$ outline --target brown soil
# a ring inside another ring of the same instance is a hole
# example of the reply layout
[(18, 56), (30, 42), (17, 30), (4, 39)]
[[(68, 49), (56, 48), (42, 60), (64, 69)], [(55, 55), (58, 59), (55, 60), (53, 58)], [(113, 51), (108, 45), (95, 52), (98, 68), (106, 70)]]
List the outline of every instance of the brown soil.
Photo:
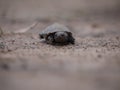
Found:
[(47, 26), (54, 22), (39, 22), (36, 27), (32, 29), (25, 33), (18, 34), (10, 33), (22, 27), (22, 28), (26, 27), (32, 23), (12, 23), (1, 22), (2, 27), (7, 34), (4, 34), (0, 39), (0, 90), (74, 90), (120, 90), (120, 85), (119, 87), (120, 79), (120, 35), (120, 23), (117, 21), (97, 21), (93, 22), (74, 20), (76, 21), (68, 21), (70, 22), (65, 21), (59, 22), (69, 26), (72, 31), (76, 41), (75, 45), (57, 46), (53, 46), (42, 42), (39, 38), (38, 33), (42, 30)]

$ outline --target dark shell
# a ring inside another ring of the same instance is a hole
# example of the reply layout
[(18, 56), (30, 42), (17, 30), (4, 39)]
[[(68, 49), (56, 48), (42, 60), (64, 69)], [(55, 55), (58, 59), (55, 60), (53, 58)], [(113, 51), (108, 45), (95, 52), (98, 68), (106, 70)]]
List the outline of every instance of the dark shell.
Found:
[(44, 38), (51, 34), (56, 32), (63, 31), (67, 33), (71, 33), (71, 31), (65, 26), (61, 24), (56, 23), (54, 24), (49, 26), (39, 34)]

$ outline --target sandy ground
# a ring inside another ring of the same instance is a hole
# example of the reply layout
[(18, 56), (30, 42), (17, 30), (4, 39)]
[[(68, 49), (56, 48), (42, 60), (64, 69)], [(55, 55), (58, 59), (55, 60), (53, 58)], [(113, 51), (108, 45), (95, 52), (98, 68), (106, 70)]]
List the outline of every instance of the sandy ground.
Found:
[(0, 37), (0, 90), (120, 90), (120, 85), (119, 87), (120, 79), (120, 22), (112, 20), (111, 21), (99, 20), (94, 21), (80, 20), (75, 20), (71, 21), (60, 21), (58, 22), (69, 26), (76, 40), (75, 45), (57, 46), (48, 45), (40, 40), (38, 34), (42, 30), (49, 25), (54, 22), (40, 22), (32, 29), (25, 33), (17, 34), (11, 33), (22, 28), (24, 28), (32, 24), (34, 22), (26, 23), (28, 22), (23, 23), (19, 22), (0, 22), (1, 26), (6, 34)]

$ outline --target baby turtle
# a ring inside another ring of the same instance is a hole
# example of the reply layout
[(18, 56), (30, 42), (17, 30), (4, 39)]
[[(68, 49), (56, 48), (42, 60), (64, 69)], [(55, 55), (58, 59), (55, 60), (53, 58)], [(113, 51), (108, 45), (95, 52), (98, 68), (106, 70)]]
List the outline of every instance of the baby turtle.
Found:
[(71, 32), (66, 26), (56, 23), (54, 24), (49, 26), (39, 34), (41, 39), (46, 39), (44, 40), (48, 43), (46, 44), (58, 45), (62, 45), (71, 44), (69, 43), (74, 44), (75, 43), (75, 39), (73, 37)]

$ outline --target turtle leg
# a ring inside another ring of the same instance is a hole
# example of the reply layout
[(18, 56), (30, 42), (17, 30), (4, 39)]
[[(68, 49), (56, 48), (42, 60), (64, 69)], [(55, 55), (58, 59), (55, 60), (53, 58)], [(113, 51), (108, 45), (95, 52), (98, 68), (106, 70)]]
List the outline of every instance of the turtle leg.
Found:
[(75, 40), (71, 34), (69, 38), (69, 43), (74, 44), (75, 44)]
[(42, 34), (39, 34), (39, 38), (42, 39), (44, 38)]
[(70, 37), (70, 42), (71, 44), (75, 44), (75, 39), (72, 37)]
[(47, 44), (54, 44), (54, 39), (53, 35), (49, 35), (46, 40)]

